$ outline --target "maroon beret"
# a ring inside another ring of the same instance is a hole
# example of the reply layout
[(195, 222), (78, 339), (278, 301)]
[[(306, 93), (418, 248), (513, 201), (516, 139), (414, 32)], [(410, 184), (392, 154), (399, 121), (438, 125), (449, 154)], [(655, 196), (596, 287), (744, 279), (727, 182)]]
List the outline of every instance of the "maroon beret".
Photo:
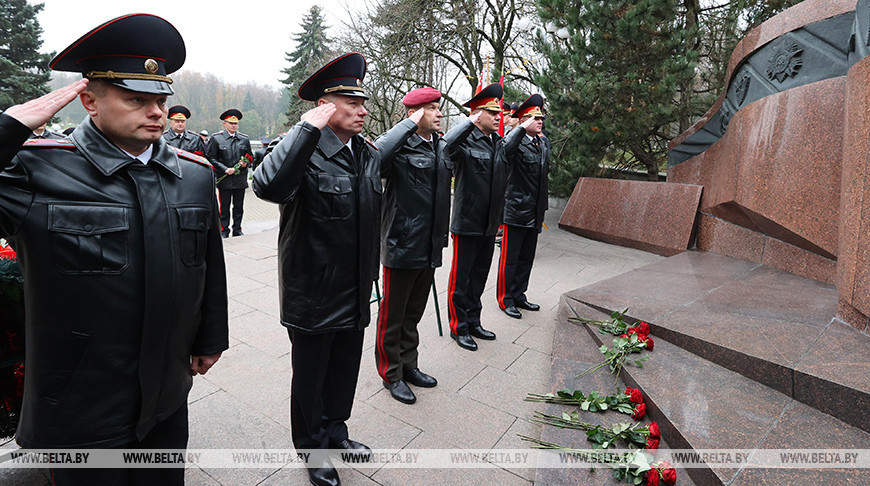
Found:
[(439, 101), (442, 95), (439, 90), (429, 87), (425, 87), (409, 91), (402, 100), (403, 105), (410, 108), (422, 105), (427, 103)]

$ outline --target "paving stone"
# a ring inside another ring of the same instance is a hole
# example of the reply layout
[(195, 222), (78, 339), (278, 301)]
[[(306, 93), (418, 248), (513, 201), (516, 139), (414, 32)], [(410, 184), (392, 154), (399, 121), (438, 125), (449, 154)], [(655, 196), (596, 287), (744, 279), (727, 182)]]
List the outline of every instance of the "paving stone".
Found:
[(410, 406), (394, 400), (386, 389), (367, 400), (367, 403), (393, 417), (424, 431), (437, 432), (443, 439), (459, 447), (472, 448), (491, 448), (514, 421), (514, 417), (507, 413), (503, 412), (462, 395), (440, 391), (438, 387), (430, 389), (420, 389), (420, 395), (416, 403)]
[(217, 366), (221, 366), (222, 362), (219, 360), (209, 371), (206, 375), (198, 375), (193, 378), (193, 385), (188, 397), (188, 404), (193, 403), (200, 399), (218, 391), (219, 387), (208, 380), (207, 376), (211, 376), (208, 373), (213, 373)]
[(270, 291), (266, 288), (262, 288), (239, 294), (231, 294), (231, 300), (241, 303), (249, 308), (258, 310), (271, 316), (280, 324), (280, 307), (277, 294)]
[(257, 310), (230, 319), (230, 335), (236, 339), (272, 357), (278, 357), (286, 355), (292, 350), (286, 326), (280, 325), (280, 320), (273, 316)]
[[(513, 472), (487, 463), (478, 468), (455, 467), (434, 470), (417, 468), (381, 468), (371, 478), (381, 486), (435, 486), (454, 485), (458, 486), (499, 485), (509, 486), (532, 485), (530, 481)], [(407, 448), (412, 450), (423, 449), (450, 449), (458, 447), (443, 440), (431, 434), (423, 433), (412, 441)]]
[(534, 379), (527, 376), (520, 376), (490, 367), (486, 368), (461, 390), (460, 394), (508, 414), (528, 420), (532, 417), (536, 404), (523, 401), (525, 394), (539, 391), (545, 387), (548, 380), (547, 373)]
[(289, 405), (290, 385), (292, 376), (289, 356), (274, 358), (245, 344), (241, 344), (226, 351), (214, 368), (204, 377), (226, 393), (230, 394), (243, 403), (246, 409), (258, 412), (285, 426), (289, 426)]
[[(189, 414), (190, 432), (189, 449), (261, 449), (293, 449), (289, 429), (269, 418), (252, 410), (250, 406), (227, 392), (220, 391), (202, 399), (191, 405)], [(272, 468), (209, 468), (203, 470), (219, 483), (225, 485), (257, 484), (279, 469), (277, 466)]]

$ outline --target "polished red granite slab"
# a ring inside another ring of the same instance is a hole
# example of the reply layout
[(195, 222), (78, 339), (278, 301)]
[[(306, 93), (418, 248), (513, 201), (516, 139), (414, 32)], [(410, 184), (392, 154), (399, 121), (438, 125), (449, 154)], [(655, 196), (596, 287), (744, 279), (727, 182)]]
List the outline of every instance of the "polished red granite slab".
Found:
[(854, 64), (847, 76), (846, 129), (844, 133), (840, 213), (839, 224), (839, 241), (840, 249), (837, 279), (841, 299), (851, 307), (852, 314), (863, 314), (864, 319), (852, 315), (853, 323), (864, 323), (863, 327), (856, 324), (859, 328), (866, 328), (866, 317), (870, 315), (870, 161), (867, 156), (870, 152), (870, 115), (870, 93), (867, 88), (870, 78), (870, 58), (866, 58)]
[[(571, 313), (601, 320), (613, 310), (628, 309), (629, 318), (649, 320), (656, 346), (644, 368), (628, 367), (623, 370), (623, 383), (643, 389), (648, 406), (672, 448), (700, 449), (843, 448), (870, 449), (870, 337), (831, 317), (836, 313), (838, 298), (836, 287), (758, 264), (709, 252), (687, 252), (565, 294), (562, 303)], [(696, 484), (815, 484), (815, 480), (826, 477), (840, 484), (868, 484), (868, 470), (796, 470), (710, 467), (686, 470)], [(565, 337), (576, 330), (566, 324), (555, 334), (554, 343), (565, 342), (561, 355), (576, 347), (588, 361), (591, 348), (582, 345), (583, 336)], [(610, 341), (611, 336), (598, 333), (594, 326), (583, 326), (596, 346)], [(658, 291), (644, 282), (661, 282)]]
[(702, 188), (697, 185), (587, 178), (580, 178), (559, 222), (560, 228), (585, 237), (669, 256), (685, 251), (690, 246), (695, 219)]

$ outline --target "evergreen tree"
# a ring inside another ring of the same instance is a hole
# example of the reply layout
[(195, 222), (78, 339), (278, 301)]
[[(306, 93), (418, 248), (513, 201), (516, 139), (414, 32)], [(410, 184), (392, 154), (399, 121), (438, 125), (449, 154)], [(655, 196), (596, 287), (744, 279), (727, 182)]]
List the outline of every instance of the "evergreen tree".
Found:
[(326, 35), (327, 26), (325, 25), (321, 7), (314, 5), (301, 22), (302, 32), (293, 35), (292, 39), (296, 42), (296, 50), (285, 54), (285, 59), (291, 66), (281, 71), (288, 76), (281, 81), (286, 87), (290, 100), (285, 116), (287, 117), (287, 126), (291, 126), (298, 122), (301, 115), (312, 108), (297, 96), (299, 87), (315, 70), (320, 68), (335, 55), (330, 47), (330, 40)]
[(670, 129), (679, 117), (678, 86), (694, 78), (697, 53), (687, 47), (686, 39), (690, 37), (679, 14), (677, 0), (540, 0), (541, 18), (556, 25), (556, 33), (549, 38), (540, 37), (539, 48), (545, 59), (545, 68), (534, 78), (548, 98), (553, 156), (551, 175), (553, 192), (569, 194), (579, 176), (596, 174), (600, 162), (645, 167), (650, 180), (656, 180), (666, 158), (667, 142), (676, 134)]
[(0, 0), (0, 109), (4, 110), (13, 105), (19, 104), (47, 93), (47, 85), (50, 79), (48, 64), (54, 54), (42, 54), (38, 52), (42, 44), (41, 36), (42, 30), (37, 19), (38, 12), (42, 10), (43, 4), (29, 5), (26, 0)]

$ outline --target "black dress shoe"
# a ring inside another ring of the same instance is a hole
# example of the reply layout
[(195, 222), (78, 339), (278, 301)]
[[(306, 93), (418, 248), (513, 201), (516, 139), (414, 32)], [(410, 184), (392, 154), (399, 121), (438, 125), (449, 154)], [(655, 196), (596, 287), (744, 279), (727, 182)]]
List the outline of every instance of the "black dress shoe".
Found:
[(493, 332), (486, 330), (479, 325), (475, 326), (469, 326), (469, 334), (480, 339), (487, 340), (495, 340), (497, 336)]
[(516, 307), (527, 310), (532, 311), (538, 311), (541, 307), (537, 304), (536, 304), (526, 301), (522, 302), (520, 302), (516, 303)]
[(416, 402), (416, 397), (412, 391), (405, 382), (404, 380), (398, 380), (398, 381), (391, 383), (384, 382), (384, 386), (389, 390), (392, 397), (401, 402), (407, 404), (412, 404)]
[(411, 370), (406, 370), (403, 372), (404, 380), (408, 383), (420, 387), (429, 388), (437, 386), (437, 380), (433, 377), (420, 371), (418, 367)]
[(460, 347), (473, 351), (476, 351), (478, 347), (476, 343), (471, 336), (467, 335), (458, 335), (451, 332), (451, 338), (455, 340)]
[(229, 238), (230, 234), (229, 231), (222, 231), (221, 234), (222, 238)]
[(236, 237), (237, 236), (242, 236), (245, 234), (240, 230), (236, 231), (233, 231), (232, 236)]
[(336, 449), (341, 449), (352, 453), (359, 460), (363, 462), (369, 462), (372, 456), (372, 452), (370, 448), (364, 444), (350, 439), (345, 439), (331, 446)]
[(511, 305), (502, 310), (506, 314), (510, 317), (518, 319), (522, 318), (522, 314), (520, 312), (517, 308), (518, 307)]
[(317, 486), (339, 486), (341, 483), (337, 471), (327, 457), (314, 464), (310, 464), (307, 469), (309, 479), (311, 484)]

